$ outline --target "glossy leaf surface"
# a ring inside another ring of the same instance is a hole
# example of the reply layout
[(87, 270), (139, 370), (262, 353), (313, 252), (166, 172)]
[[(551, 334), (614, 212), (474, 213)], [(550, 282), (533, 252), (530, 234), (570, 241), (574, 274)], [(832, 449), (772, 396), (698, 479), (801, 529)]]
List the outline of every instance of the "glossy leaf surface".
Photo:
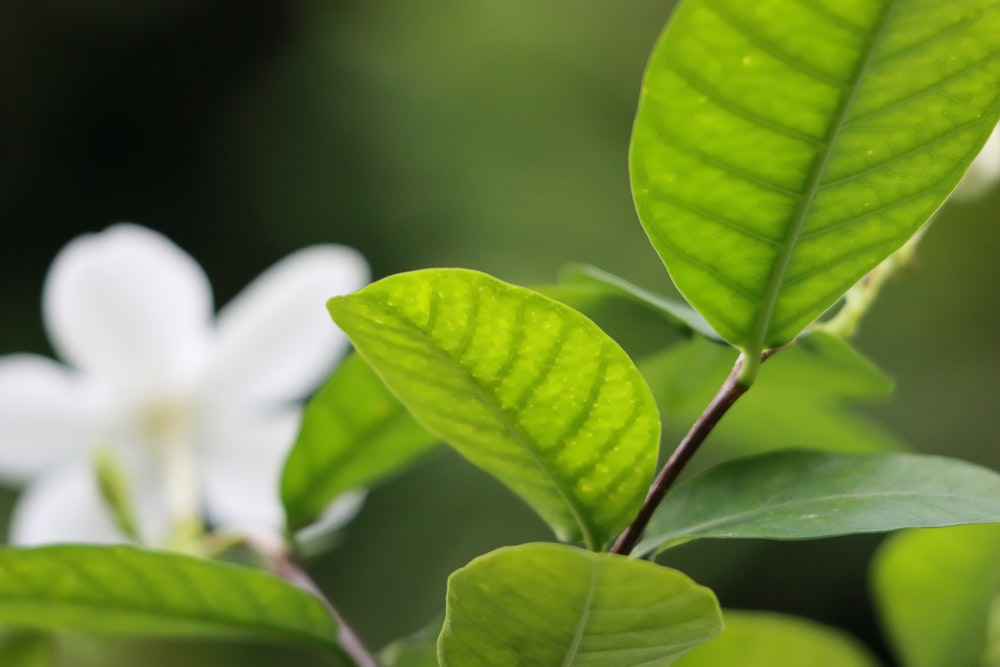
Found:
[(595, 554), (563, 545), (533, 544), (501, 549), (479, 558), (449, 578), (446, 622), (439, 641), (440, 667), (661, 667), (672, 664), (679, 655), (718, 634), (721, 629), (720, 611), (713, 594), (677, 571), (648, 562), (605, 553)]
[(815, 451), (786, 450), (735, 460), (715, 466), (677, 487), (656, 512), (637, 553), (649, 553), (663, 545), (700, 537), (799, 540), (857, 533), (880, 532), (912, 527), (933, 527), (972, 523), (1000, 522), (1000, 474), (963, 461), (933, 456), (900, 454), (846, 455)]
[(634, 199), (647, 233), (681, 291), (721, 335), (756, 359), (761, 350), (786, 344), (874, 266), (902, 245), (941, 205), (989, 136), (1000, 112), (1000, 8), (994, 0), (870, 0), (843, 2), (831, 0), (686, 0), (679, 5), (653, 53), (645, 77), (630, 149)]
[[(713, 431), (710, 446), (700, 451), (695, 464), (778, 449), (803, 447), (843, 452), (889, 451), (901, 448), (899, 441), (880, 425), (853, 408), (857, 404), (879, 401), (891, 393), (894, 382), (844, 340), (822, 332), (808, 332), (770, 359), (762, 369), (752, 391), (745, 394)], [(653, 390), (663, 414), (671, 416), (664, 424), (667, 443), (679, 440), (686, 426), (693, 423), (730, 372), (737, 355), (733, 350), (695, 339), (640, 362), (640, 368)]]
[(509, 285), (487, 275), (467, 270), (442, 269), (400, 274), (378, 281), (353, 295), (333, 298), (328, 305), (335, 321), (417, 419), (478, 466), (497, 477), (532, 506), (564, 539), (582, 539), (592, 548), (598, 548), (633, 518), (654, 473), (659, 437), (658, 413), (648, 387), (623, 350), (592, 322), (570, 308), (530, 290)]
[(987, 644), (989, 628), (1000, 588), (1000, 525), (954, 527), (945, 529), (907, 531), (892, 537), (881, 547), (873, 566), (873, 589), (886, 633), (905, 667), (982, 667), (994, 664), (983, 659), (996, 648)]
[(724, 610), (725, 629), (720, 636), (694, 649), (676, 662), (676, 667), (877, 667), (879, 663), (859, 641), (843, 632), (802, 618), (771, 613)]
[(333, 499), (345, 491), (368, 486), (395, 473), (436, 447), (439, 441), (414, 421), (406, 410), (365, 362), (357, 356), (350, 356), (307, 404), (297, 440), (285, 464), (281, 491), (290, 529), (295, 530), (316, 521)]
[(143, 551), (128, 547), (56, 546), (33, 549), (0, 549), (0, 622), (26, 627), (147, 636), (260, 637), (309, 643), (330, 649), (335, 647), (336, 627), (321, 603), (310, 595), (270, 575), (248, 568), (173, 554)]

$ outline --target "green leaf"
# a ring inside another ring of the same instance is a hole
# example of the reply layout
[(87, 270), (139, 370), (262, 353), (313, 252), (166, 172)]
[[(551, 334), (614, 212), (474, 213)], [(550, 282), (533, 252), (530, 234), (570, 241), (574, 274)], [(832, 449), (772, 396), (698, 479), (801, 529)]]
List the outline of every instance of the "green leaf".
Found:
[(859, 641), (844, 632), (801, 618), (761, 612), (743, 612), (724, 610), (725, 629), (719, 637), (694, 649), (677, 661), (676, 667), (876, 667), (880, 664)]
[(363, 360), (352, 354), (307, 404), (298, 437), (286, 462), (282, 479), (281, 492), (290, 530), (296, 530), (316, 521), (337, 495), (349, 490), (368, 486), (400, 470), (436, 447), (439, 441), (419, 426)]
[(906, 454), (849, 455), (799, 450), (785, 450), (728, 462), (715, 466), (679, 486), (656, 512), (636, 553), (648, 553), (662, 546), (699, 537), (799, 540), (857, 533), (880, 532), (913, 527), (933, 527), (972, 523), (1000, 522), (1000, 474), (963, 461), (934, 456)]
[(689, 332), (696, 333), (710, 340), (719, 342), (723, 340), (707, 321), (695, 310), (686, 304), (669, 299), (637, 286), (626, 280), (596, 267), (580, 264), (566, 266), (560, 273), (560, 281), (569, 285), (587, 285), (597, 287), (611, 294), (631, 300), (648, 308), (662, 317), (672, 324)]
[(443, 626), (443, 619), (438, 618), (414, 634), (396, 641), (384, 648), (380, 653), (380, 658), (385, 667), (439, 667), (437, 656), (437, 640)]
[[(871, 402), (891, 394), (894, 382), (843, 340), (822, 332), (807, 332), (767, 362), (751, 392), (745, 394), (713, 431), (711, 445), (699, 453), (697, 463), (779, 449), (804, 447), (843, 452), (873, 452), (901, 449), (899, 441), (873, 420), (850, 409), (860, 401)], [(665, 426), (668, 441), (675, 441), (683, 435), (683, 430), (697, 418), (730, 372), (736, 357), (732, 350), (695, 339), (642, 362), (640, 368), (653, 390), (663, 414), (672, 416)]]
[(653, 53), (646, 72), (632, 138), (630, 163), (634, 198), (645, 229), (680, 290), (720, 334), (756, 361), (761, 350), (786, 344), (882, 260), (902, 245), (941, 205), (987, 139), (1000, 114), (1000, 11), (995, 0), (882, 0), (839, 2), (832, 0), (686, 0), (679, 5)]
[(991, 664), (980, 661), (988, 655), (987, 637), (991, 609), (996, 595), (1000, 594), (1000, 524), (908, 531), (889, 538), (880, 549), (873, 565), (873, 586), (878, 607), (889, 637), (905, 667), (984, 667)]
[(56, 653), (52, 638), (44, 633), (29, 631), (2, 631), (0, 635), (0, 664), (4, 667), (52, 667), (57, 664)]
[(672, 664), (679, 655), (717, 635), (722, 627), (719, 608), (713, 593), (674, 570), (643, 561), (605, 553), (591, 553), (563, 545), (531, 544), (497, 550), (475, 560), (449, 577), (446, 622), (438, 643), (440, 667), (573, 667), (661, 667)]
[(438, 269), (395, 275), (377, 282), (350, 296), (332, 298), (328, 305), (335, 322), (350, 336), (357, 349), (419, 421), (474, 463), (499, 479), (529, 503), (565, 540), (582, 538), (590, 548), (598, 548), (630, 522), (644, 497), (655, 468), (659, 435), (658, 413), (646, 383), (621, 348), (589, 320), (572, 309), (528, 289), (516, 287), (472, 270)]
[(336, 626), (318, 599), (268, 574), (253, 569), (174, 554), (143, 551), (129, 547), (57, 546), (32, 549), (0, 549), (0, 623), (43, 629), (68, 629), (124, 635), (157, 636), (255, 637), (302, 642), (327, 649), (335, 649)]

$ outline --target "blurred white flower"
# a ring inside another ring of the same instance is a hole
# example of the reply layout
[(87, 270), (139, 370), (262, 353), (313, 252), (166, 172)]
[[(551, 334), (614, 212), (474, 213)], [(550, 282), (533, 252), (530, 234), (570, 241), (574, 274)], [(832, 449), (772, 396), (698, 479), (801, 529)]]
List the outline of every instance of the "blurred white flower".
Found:
[(221, 528), (279, 528), (283, 519), (277, 492), (281, 465), (298, 427), (298, 402), (320, 382), (346, 347), (346, 337), (333, 325), (323, 306), (329, 297), (354, 291), (368, 282), (368, 267), (361, 255), (348, 247), (325, 245), (300, 250), (269, 269), (213, 317), (212, 292), (204, 272), (192, 258), (158, 232), (125, 223), (73, 240), (57, 256), (47, 277), (43, 295), (43, 316), (51, 344), (68, 366), (40, 356), (23, 354), (0, 357), (0, 478), (27, 485), (12, 514), (11, 542), (21, 544), (75, 541), (98, 542), (126, 540), (99, 490), (94, 465), (95, 452), (108, 451), (126, 476), (139, 534), (145, 542), (164, 544), (193, 522), (200, 527), (203, 518)]
[(993, 132), (980, 153), (973, 162), (969, 169), (952, 194), (952, 198), (961, 201), (970, 201), (985, 196), (1000, 180), (1000, 125)]

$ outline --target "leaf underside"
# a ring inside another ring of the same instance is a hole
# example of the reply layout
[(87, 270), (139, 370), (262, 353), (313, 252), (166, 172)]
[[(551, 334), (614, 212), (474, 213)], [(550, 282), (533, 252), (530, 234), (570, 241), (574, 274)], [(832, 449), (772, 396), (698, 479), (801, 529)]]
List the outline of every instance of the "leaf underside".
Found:
[(929, 219), (951, 191), (990, 134), (1000, 112), (1000, 4), (995, 0), (758, 0), (687, 0), (680, 4), (654, 52), (645, 75), (630, 151), (633, 192), (640, 220), (680, 290), (722, 336), (754, 358), (763, 350), (787, 343)]
[(32, 549), (0, 549), (0, 623), (47, 629), (64, 629), (138, 636), (264, 637), (302, 642), (330, 649), (335, 646), (336, 630), (332, 620), (318, 599), (268, 574), (248, 568), (173, 554), (144, 551), (129, 547), (57, 546)]
[(440, 667), (665, 667), (689, 649), (717, 635), (721, 629), (720, 612), (713, 593), (676, 571), (652, 563), (611, 554), (588, 552), (563, 545), (533, 544), (501, 549), (481, 557), (456, 572), (449, 578), (446, 619), (438, 644)]
[(350, 296), (332, 298), (328, 305), (333, 318), (398, 398), (429, 431), (439, 436), (475, 464), (492, 474), (527, 501), (564, 539), (581, 539), (596, 550), (627, 524), (639, 507), (655, 469), (659, 435), (658, 413), (646, 383), (621, 348), (589, 320), (572, 309), (528, 289), (516, 287), (472, 270), (434, 269), (390, 276)]
[(882, 532), (913, 527), (936, 527), (970, 523), (1000, 522), (1000, 474), (976, 465), (943, 457), (907, 454), (850, 455), (800, 450), (786, 450), (730, 461), (709, 469), (678, 487), (656, 513), (636, 553), (649, 553), (664, 545), (701, 537), (794, 540), (809, 539), (857, 533)]

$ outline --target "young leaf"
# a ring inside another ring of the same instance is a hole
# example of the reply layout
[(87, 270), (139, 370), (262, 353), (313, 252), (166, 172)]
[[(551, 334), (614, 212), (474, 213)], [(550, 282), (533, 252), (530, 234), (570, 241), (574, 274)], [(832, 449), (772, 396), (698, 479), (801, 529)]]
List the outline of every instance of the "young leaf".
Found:
[[(646, 231), (680, 290), (720, 334), (756, 361), (762, 350), (786, 344), (874, 266), (902, 245), (941, 205), (989, 136), (1000, 114), (1000, 12), (994, 0), (885, 0), (847, 3), (791, 0), (686, 0), (679, 5), (648, 64), (633, 134), (630, 160), (634, 200)], [(753, 364), (747, 364), (745, 382), (753, 379)]]
[(735, 460), (715, 466), (679, 486), (654, 516), (636, 553), (648, 553), (661, 547), (698, 537), (797, 540), (858, 533), (892, 531), (900, 528), (949, 526), (958, 524), (1000, 522), (1000, 474), (963, 461), (934, 456), (901, 454), (847, 455), (804, 450), (786, 450)]
[(438, 644), (440, 667), (493, 667), (499, 665), (542, 667), (663, 667), (671, 664), (679, 655), (717, 635), (722, 626), (719, 608), (713, 593), (674, 570), (643, 561), (605, 553), (596, 554), (561, 545), (531, 544), (497, 550), (475, 560), (449, 577), (446, 620)]
[(954, 527), (945, 529), (907, 531), (888, 539), (880, 549), (873, 564), (873, 586), (877, 604), (888, 635), (905, 667), (977, 667), (996, 664), (982, 661), (989, 651), (987, 640), (991, 607), (1000, 591), (1000, 525)]
[(369, 485), (398, 471), (435, 447), (439, 441), (419, 426), (363, 360), (352, 354), (307, 404), (297, 440), (286, 462), (282, 479), (281, 492), (289, 529), (294, 531), (317, 520), (333, 499), (345, 491)]
[(25, 627), (148, 636), (262, 637), (302, 642), (335, 651), (336, 626), (322, 604), (312, 596), (268, 574), (248, 568), (173, 554), (144, 551), (129, 547), (59, 546), (33, 549), (0, 549), (0, 622)]
[[(807, 332), (771, 359), (751, 391), (744, 395), (712, 433), (713, 446), (699, 453), (699, 462), (798, 447), (857, 453), (898, 450), (902, 446), (884, 427), (850, 409), (855, 402), (879, 400), (891, 393), (894, 382), (844, 340), (822, 332)], [(693, 423), (729, 373), (735, 360), (733, 351), (697, 338), (641, 362), (640, 369), (649, 382), (663, 414), (672, 415), (666, 425), (668, 442), (682, 436), (684, 432), (670, 433), (669, 428)]]
[(725, 629), (720, 636), (694, 649), (675, 663), (677, 667), (877, 667), (879, 663), (859, 641), (841, 631), (801, 618), (770, 613), (724, 610)]
[(709, 340), (723, 342), (722, 338), (699, 313), (686, 304), (669, 299), (644, 289), (624, 279), (596, 267), (585, 265), (571, 265), (564, 268), (560, 274), (560, 282), (570, 285), (588, 285), (598, 287), (612, 294), (629, 299), (655, 312), (672, 324), (689, 332), (697, 333)]
[(385, 278), (354, 294), (329, 300), (329, 309), (335, 321), (418, 420), (478, 466), (497, 477), (529, 503), (564, 539), (583, 539), (590, 548), (598, 548), (633, 519), (654, 473), (659, 435), (658, 413), (647, 385), (621, 348), (582, 314), (539, 294), (470, 270), (440, 269), (419, 271)]
[(443, 618), (438, 618), (425, 627), (413, 634), (393, 642), (382, 650), (379, 657), (386, 667), (439, 667), (437, 656), (437, 640), (443, 624)]

